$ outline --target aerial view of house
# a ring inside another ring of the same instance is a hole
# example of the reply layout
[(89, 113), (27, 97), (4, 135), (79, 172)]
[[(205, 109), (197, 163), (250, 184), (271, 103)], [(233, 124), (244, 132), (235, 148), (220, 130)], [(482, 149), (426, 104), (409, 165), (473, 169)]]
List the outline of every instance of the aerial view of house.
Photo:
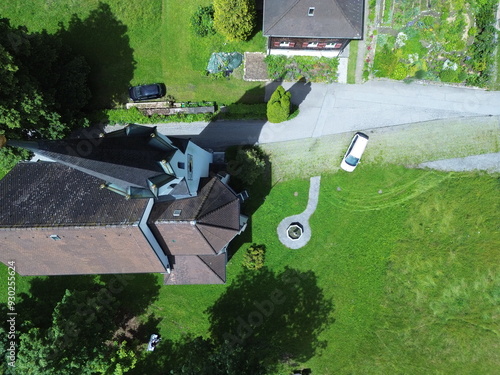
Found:
[(500, 365), (498, 354), (500, 323), (500, 184), (500, 50), (497, 43), (500, 8), (498, 0), (411, 1), (379, 0), (156, 0), (141, 2), (110, 0), (68, 1), (14, 0), (0, 4), (0, 309), (0, 375), (135, 375), (194, 374), (199, 375), (496, 374)]

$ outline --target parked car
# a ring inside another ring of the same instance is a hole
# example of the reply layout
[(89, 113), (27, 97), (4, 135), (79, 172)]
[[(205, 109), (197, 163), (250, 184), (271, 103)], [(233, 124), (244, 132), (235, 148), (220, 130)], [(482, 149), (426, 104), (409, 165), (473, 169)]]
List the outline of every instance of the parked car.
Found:
[(159, 98), (163, 97), (166, 93), (166, 88), (164, 84), (158, 83), (154, 83), (156, 84), (151, 84), (135, 86), (129, 88), (129, 94), (130, 98), (134, 101), (139, 101)]
[(346, 153), (345, 154), (341, 163), (341, 168), (347, 172), (351, 172), (355, 169), (358, 164), (363, 153), (367, 145), (369, 137), (363, 133), (358, 132), (354, 136), (352, 140)]

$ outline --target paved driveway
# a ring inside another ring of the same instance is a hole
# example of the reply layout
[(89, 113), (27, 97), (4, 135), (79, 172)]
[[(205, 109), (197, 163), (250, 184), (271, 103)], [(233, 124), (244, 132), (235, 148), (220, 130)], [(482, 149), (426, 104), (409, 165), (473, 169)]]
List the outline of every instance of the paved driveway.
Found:
[[(490, 92), (482, 90), (433, 85), (407, 84), (401, 82), (378, 80), (359, 85), (327, 84), (283, 83), (286, 89), (290, 89), (293, 101), (299, 104), (300, 114), (293, 120), (279, 124), (273, 124), (263, 121), (218, 121), (205, 123), (158, 124), (159, 131), (169, 135), (190, 136), (202, 146), (220, 149), (232, 144), (268, 143), (300, 139), (412, 123), (443, 119), (496, 115), (500, 115), (500, 92)], [(277, 84), (271, 83), (268, 88), (268, 97)]]

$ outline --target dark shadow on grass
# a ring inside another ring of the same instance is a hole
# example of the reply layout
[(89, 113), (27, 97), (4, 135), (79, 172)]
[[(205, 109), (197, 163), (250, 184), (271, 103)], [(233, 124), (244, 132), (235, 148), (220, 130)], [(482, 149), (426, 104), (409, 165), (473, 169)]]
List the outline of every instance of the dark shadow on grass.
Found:
[(113, 14), (109, 5), (104, 3), (100, 2), (97, 8), (93, 11), (83, 20), (74, 14), (66, 27), (61, 23), (59, 32), (65, 43), (78, 53), (84, 56), (91, 68), (89, 84), (92, 95), (88, 109), (97, 109), (110, 107), (115, 102), (126, 102), (127, 89), (132, 78), (136, 63), (133, 56), (133, 50), (130, 46), (126, 26)]
[(320, 340), (319, 335), (326, 327), (334, 322), (332, 315), (334, 309), (333, 302), (325, 297), (318, 284), (316, 275), (311, 271), (304, 271), (288, 268), (281, 272), (275, 272), (266, 268), (257, 271), (241, 273), (207, 312), (209, 317), (211, 337), (220, 345), (224, 343), (243, 348), (242, 352), (244, 356), (241, 360), (253, 361), (264, 365), (271, 374), (278, 364), (285, 362), (291, 364), (295, 361), (302, 362), (307, 361), (327, 344)]
[[(17, 310), (22, 311), (21, 322), (29, 322), (36, 328), (47, 329), (52, 325), (52, 318), (55, 307), (64, 297), (66, 290), (73, 292), (88, 292), (87, 296), (81, 301), (82, 306), (91, 307), (98, 305), (103, 306), (104, 310), (108, 309), (108, 305), (112, 306), (113, 314), (98, 318), (105, 327), (105, 331), (113, 332), (119, 329), (125, 329), (125, 325), (133, 318), (145, 312), (150, 305), (157, 300), (160, 287), (157, 276), (151, 274), (123, 274), (118, 275), (106, 275), (56, 276), (44, 278), (35, 278), (31, 280), (29, 294), (21, 293), (18, 297)], [(81, 307), (76, 314), (87, 314), (90, 309)], [(85, 330), (86, 326), (78, 328)]]

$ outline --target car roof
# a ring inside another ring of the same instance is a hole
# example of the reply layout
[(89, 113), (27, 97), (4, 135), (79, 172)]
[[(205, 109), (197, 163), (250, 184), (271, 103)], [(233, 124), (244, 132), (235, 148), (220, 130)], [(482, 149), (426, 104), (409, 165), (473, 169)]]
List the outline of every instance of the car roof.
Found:
[(358, 158), (360, 158), (364, 151), (367, 145), (368, 139), (368, 137), (363, 134), (358, 133), (354, 136), (353, 141), (353, 146), (351, 150), (350, 154)]

